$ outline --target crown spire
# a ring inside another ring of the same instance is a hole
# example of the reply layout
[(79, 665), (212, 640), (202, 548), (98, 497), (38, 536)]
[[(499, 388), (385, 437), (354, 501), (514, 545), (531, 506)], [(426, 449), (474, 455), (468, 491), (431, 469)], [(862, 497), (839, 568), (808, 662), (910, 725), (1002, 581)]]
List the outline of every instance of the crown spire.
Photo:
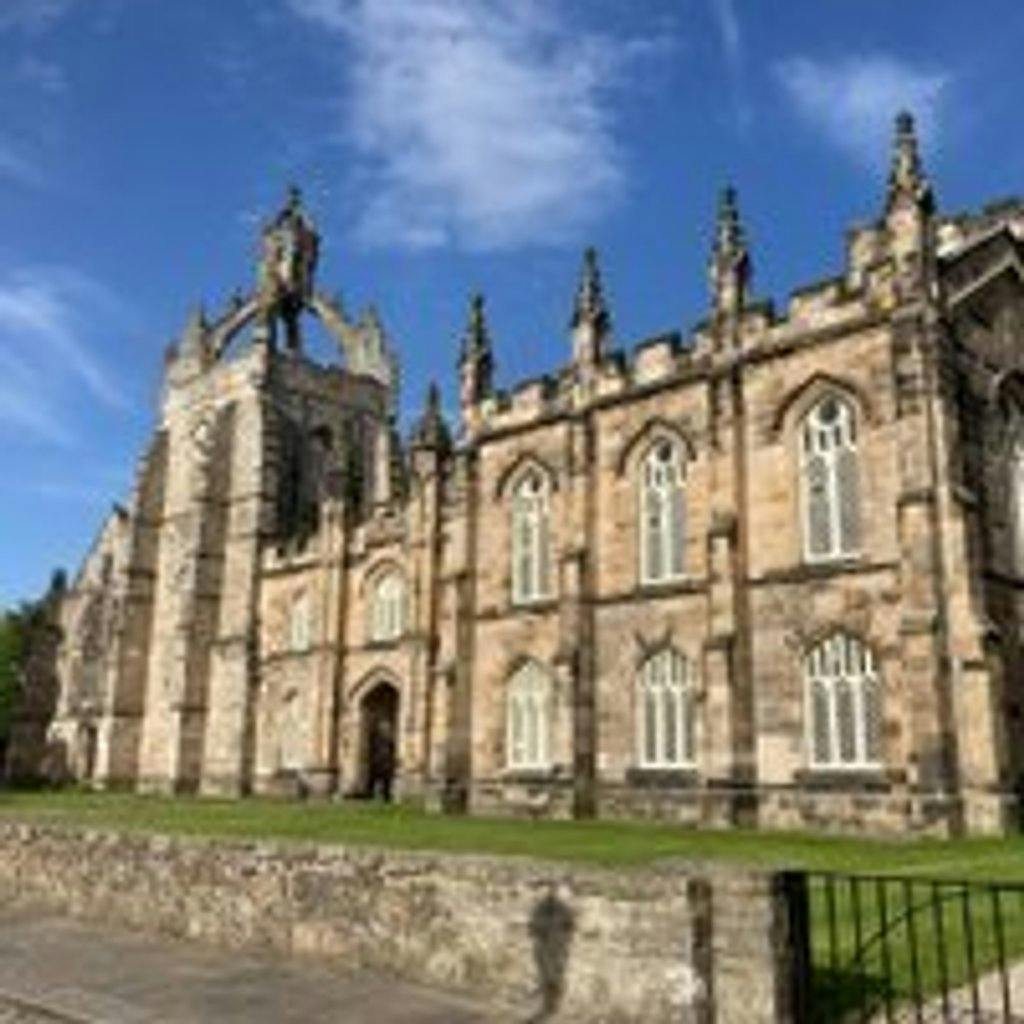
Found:
[(751, 278), (751, 261), (739, 212), (736, 189), (729, 184), (720, 193), (716, 222), (715, 237), (709, 271), (713, 305), (717, 314), (738, 313), (742, 307)]
[(919, 150), (917, 135), (913, 115), (904, 109), (896, 116), (893, 150), (887, 190), (887, 211), (891, 212), (896, 206), (907, 202), (930, 210), (932, 202), (931, 187), (924, 172)]

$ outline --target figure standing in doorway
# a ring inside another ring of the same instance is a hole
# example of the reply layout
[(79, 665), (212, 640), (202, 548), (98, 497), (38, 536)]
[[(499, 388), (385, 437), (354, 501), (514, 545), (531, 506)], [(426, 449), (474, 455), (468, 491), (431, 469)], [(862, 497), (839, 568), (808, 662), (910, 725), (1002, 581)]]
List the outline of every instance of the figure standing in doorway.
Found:
[(379, 793), (385, 802), (390, 802), (392, 798), (392, 788), (395, 769), (395, 742), (393, 724), (388, 719), (380, 719), (376, 723), (370, 737), (369, 766), (369, 796), (374, 799)]

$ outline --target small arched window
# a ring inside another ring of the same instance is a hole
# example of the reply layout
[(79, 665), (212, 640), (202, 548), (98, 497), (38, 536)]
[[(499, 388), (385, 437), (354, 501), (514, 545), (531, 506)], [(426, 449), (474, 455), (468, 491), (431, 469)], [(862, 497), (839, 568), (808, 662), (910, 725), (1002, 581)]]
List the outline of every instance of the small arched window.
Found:
[(551, 741), (552, 694), (549, 676), (537, 663), (527, 662), (510, 679), (507, 692), (507, 763), (510, 768), (540, 769), (550, 767)]
[(290, 610), (289, 635), (291, 651), (300, 652), (308, 650), (310, 646), (310, 603), (308, 593), (303, 590), (293, 597)]
[(390, 641), (398, 638), (405, 632), (405, 589), (404, 580), (400, 572), (393, 570), (384, 575), (375, 583), (371, 604), (371, 641)]
[(638, 760), (641, 767), (660, 768), (674, 768), (692, 766), (696, 759), (693, 691), (690, 664), (684, 656), (672, 649), (664, 649), (647, 659), (640, 671), (638, 693)]
[(514, 604), (527, 603), (545, 598), (550, 595), (550, 547), (549, 490), (546, 478), (537, 469), (525, 473), (512, 492), (512, 593)]
[(856, 554), (860, 544), (860, 503), (855, 424), (855, 418), (850, 405), (832, 394), (817, 402), (801, 423), (801, 468), (804, 522), (804, 548), (807, 560), (820, 561)]
[(640, 464), (640, 572), (642, 583), (655, 583), (678, 578), (683, 575), (684, 523), (685, 510), (684, 493), (684, 459), (680, 446), (664, 438), (653, 445)]
[(841, 632), (832, 635), (813, 648), (805, 658), (808, 716), (808, 742), (811, 764), (817, 767), (851, 767), (878, 766), (882, 757), (881, 741), (882, 731), (881, 687), (870, 649), (855, 637)]

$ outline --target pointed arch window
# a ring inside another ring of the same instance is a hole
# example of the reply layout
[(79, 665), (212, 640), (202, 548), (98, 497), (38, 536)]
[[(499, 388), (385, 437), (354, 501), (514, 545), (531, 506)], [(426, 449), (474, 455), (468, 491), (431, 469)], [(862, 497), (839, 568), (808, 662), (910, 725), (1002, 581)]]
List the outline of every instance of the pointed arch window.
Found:
[(804, 526), (804, 552), (809, 561), (822, 561), (857, 554), (861, 535), (859, 480), (855, 416), (848, 402), (829, 394), (816, 404), (801, 423), (801, 468)]
[(552, 690), (549, 676), (537, 663), (527, 662), (510, 679), (507, 691), (507, 763), (510, 768), (527, 769), (545, 769), (550, 766), (551, 746)]
[(828, 637), (809, 652), (805, 660), (808, 718), (808, 743), (811, 764), (816, 767), (840, 768), (877, 767), (882, 761), (882, 721), (881, 686), (871, 650), (855, 637), (840, 632)]
[(682, 577), (684, 569), (685, 516), (685, 461), (681, 445), (665, 439), (656, 442), (646, 454), (640, 465), (640, 575), (643, 583), (657, 583)]
[(308, 650), (311, 642), (310, 631), (310, 600), (307, 591), (300, 591), (292, 600), (290, 611), (289, 631), (290, 647), (293, 652), (302, 652)]
[(550, 595), (550, 506), (548, 481), (538, 470), (529, 470), (515, 486), (512, 496), (512, 594), (514, 603), (519, 604), (540, 600)]
[(639, 766), (650, 768), (676, 768), (693, 766), (696, 760), (694, 703), (691, 665), (683, 655), (672, 649), (665, 649), (649, 657), (641, 667), (638, 685), (637, 744)]
[(1011, 540), (1013, 564), (1018, 575), (1024, 575), (1024, 413), (1018, 405), (1012, 404), (1007, 413), (1006, 433), (1007, 443), (1006, 449), (1008, 478), (1007, 483), (1009, 503), (1009, 518), (1012, 534)]
[(372, 641), (383, 642), (398, 639), (405, 631), (406, 626), (405, 619), (406, 604), (405, 583), (402, 574), (395, 569), (384, 574), (374, 585), (371, 606), (370, 636)]

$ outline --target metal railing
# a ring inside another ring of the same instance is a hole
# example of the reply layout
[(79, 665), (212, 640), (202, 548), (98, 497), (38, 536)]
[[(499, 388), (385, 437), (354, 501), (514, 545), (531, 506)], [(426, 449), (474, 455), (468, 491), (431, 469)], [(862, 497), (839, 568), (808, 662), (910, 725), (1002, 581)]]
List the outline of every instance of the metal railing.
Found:
[(1024, 884), (1016, 884), (895, 875), (808, 873), (789, 876), (788, 887), (793, 938), (806, 949), (795, 957), (797, 1019), (815, 1024), (853, 1021), (976, 1024), (1024, 1024)]

